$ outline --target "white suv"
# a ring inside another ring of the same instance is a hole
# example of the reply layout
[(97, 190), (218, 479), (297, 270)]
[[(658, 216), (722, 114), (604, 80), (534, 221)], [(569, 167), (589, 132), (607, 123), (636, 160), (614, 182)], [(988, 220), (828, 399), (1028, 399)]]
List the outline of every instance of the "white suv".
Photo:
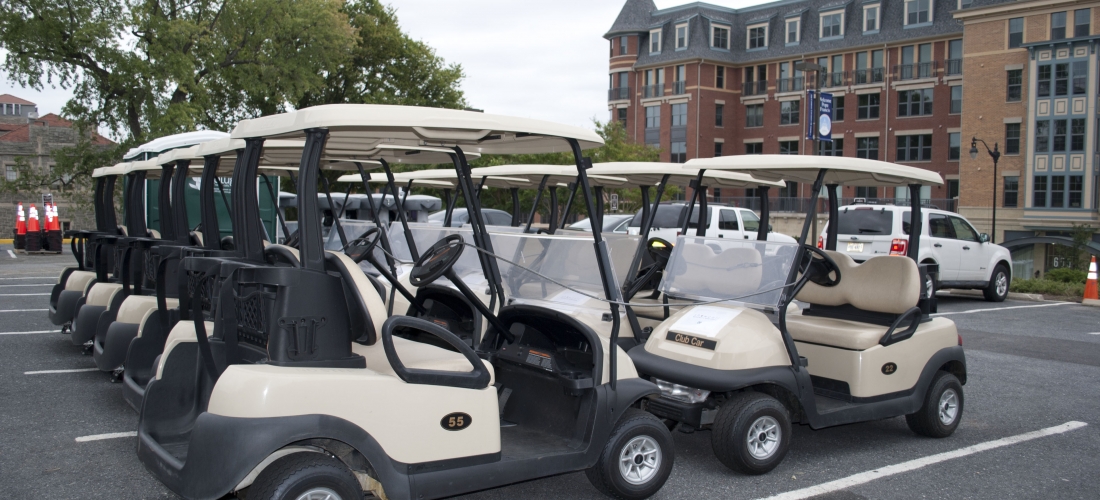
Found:
[[(1007, 297), (1011, 276), (1011, 255), (1006, 248), (989, 242), (988, 234), (979, 234), (967, 220), (958, 214), (937, 209), (921, 208), (924, 219), (918, 259), (920, 263), (933, 263), (939, 266), (938, 282), (932, 283), (934, 289), (947, 288), (982, 289), (987, 301), (1001, 302)], [(837, 235), (837, 250), (848, 254), (858, 262), (880, 255), (906, 255), (910, 223), (910, 208), (906, 206), (878, 205), (852, 205), (839, 208), (839, 231)], [(817, 243), (821, 247), (830, 228), (828, 223)]]
[[(709, 216), (707, 219), (706, 236), (711, 237), (755, 240), (760, 223), (760, 217), (750, 209), (717, 205), (708, 205)], [(679, 234), (686, 212), (687, 205), (683, 203), (659, 204), (649, 236), (661, 238), (673, 243)], [(797, 242), (794, 238), (780, 233), (768, 232), (767, 241), (791, 243)], [(629, 224), (629, 233), (639, 234), (643, 211), (639, 210)], [(688, 226), (689, 230), (688, 235), (694, 235), (698, 225), (699, 215), (699, 204), (692, 212), (692, 219)]]

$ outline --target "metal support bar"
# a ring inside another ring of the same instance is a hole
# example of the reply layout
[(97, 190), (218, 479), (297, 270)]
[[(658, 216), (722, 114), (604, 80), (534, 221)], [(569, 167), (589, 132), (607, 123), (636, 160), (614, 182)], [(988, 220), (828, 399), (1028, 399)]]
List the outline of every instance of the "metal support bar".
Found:
[(770, 227), (770, 215), (769, 196), (770, 186), (758, 186), (759, 197), (761, 202), (761, 218), (760, 225), (757, 232), (757, 241), (767, 241), (767, 237)]
[(548, 180), (550, 176), (548, 175), (544, 175), (540, 182), (536, 195), (532, 205), (530, 214), (529, 214), (527, 222), (523, 232), (525, 233), (529, 233), (531, 229), (535, 215), (541, 202), (542, 194), (546, 186)]
[(829, 214), (829, 223), (830, 229), (827, 235), (825, 245), (825, 250), (836, 251), (837, 241), (837, 229), (839, 222), (838, 208), (837, 184), (827, 184), (826, 188), (828, 192)]

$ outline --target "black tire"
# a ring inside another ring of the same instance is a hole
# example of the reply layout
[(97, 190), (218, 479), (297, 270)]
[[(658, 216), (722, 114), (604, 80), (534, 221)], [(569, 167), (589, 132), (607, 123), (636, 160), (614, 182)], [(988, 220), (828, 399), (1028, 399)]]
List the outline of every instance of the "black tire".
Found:
[[(791, 426), (789, 412), (783, 404), (774, 398), (765, 394), (754, 392), (746, 392), (737, 395), (729, 400), (720, 408), (713, 424), (711, 440), (713, 450), (717, 458), (730, 469), (744, 474), (755, 475), (767, 473), (773, 469), (784, 459), (789, 447), (791, 436)], [(749, 433), (755, 427), (760, 425), (769, 426), (763, 444), (759, 437), (750, 438)], [(776, 443), (772, 449), (766, 449), (769, 442)]]
[[(919, 435), (936, 438), (942, 438), (950, 436), (958, 426), (963, 414), (964, 404), (964, 398), (961, 383), (954, 375), (944, 371), (939, 371), (935, 376), (927, 391), (922, 407), (915, 413), (906, 416), (906, 421), (910, 429)], [(952, 404), (953, 408), (945, 408), (942, 414), (945, 418), (941, 418), (941, 405)], [(950, 391), (955, 397), (951, 399), (944, 395)]]
[[(663, 422), (653, 415), (634, 408), (628, 408), (613, 431), (596, 464), (585, 471), (586, 475), (594, 487), (609, 497), (620, 499), (643, 499), (651, 496), (661, 489), (671, 473), (675, 457), (674, 445), (671, 434)], [(635, 454), (635, 464), (649, 463), (649, 473), (644, 477), (627, 478), (620, 470), (620, 456), (627, 452), (628, 444)], [(649, 453), (636, 453), (648, 448), (634, 448), (638, 443), (651, 447)], [(645, 460), (644, 455), (650, 458)]]
[[(1010, 274), (1006, 267), (1002, 264), (998, 264), (994, 269), (992, 273), (987, 287), (982, 291), (986, 301), (995, 302), (1002, 302), (1007, 298), (1011, 279)], [(1003, 290), (1000, 283), (1003, 278)]]
[(324, 488), (335, 494), (342, 500), (362, 500), (364, 496), (358, 481), (352, 473), (341, 461), (326, 454), (311, 452), (301, 452), (288, 455), (277, 460), (264, 469), (248, 489), (246, 496), (247, 500), (293, 500), (310, 490)]

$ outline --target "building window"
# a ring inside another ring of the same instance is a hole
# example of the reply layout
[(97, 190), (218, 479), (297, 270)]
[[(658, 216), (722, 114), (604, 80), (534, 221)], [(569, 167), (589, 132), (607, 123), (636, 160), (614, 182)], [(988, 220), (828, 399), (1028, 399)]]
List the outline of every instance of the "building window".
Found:
[(660, 145), (660, 129), (661, 123), (660, 110), (660, 106), (650, 106), (645, 108), (646, 114), (645, 144), (655, 146)]
[(1071, 140), (1070, 141), (1070, 151), (1084, 151), (1085, 147), (1085, 119), (1081, 118), (1076, 118), (1071, 120), (1070, 127)]
[(830, 141), (818, 141), (818, 156), (843, 156), (843, 139), (837, 138)]
[(946, 179), (947, 191), (947, 199), (954, 199), (958, 198), (959, 194), (959, 179)]
[(723, 143), (717, 141), (714, 145), (714, 157), (721, 157), (723, 154)]
[(655, 54), (661, 52), (661, 29), (650, 31), (650, 53)]
[(1021, 46), (1023, 42), (1024, 18), (1014, 18), (1009, 20), (1008, 48), (1017, 48)]
[(1037, 79), (1037, 97), (1050, 97), (1052, 75), (1051, 66), (1049, 65), (1042, 65), (1038, 66)]
[(1088, 61), (1077, 61), (1073, 63), (1072, 88), (1072, 95), (1082, 95), (1086, 93), (1087, 89), (1088, 65)]
[(763, 154), (762, 149), (762, 145), (761, 141), (756, 143), (745, 143), (745, 154)]
[(831, 13), (821, 14), (820, 19), (820, 30), (819, 39), (825, 39), (843, 36), (843, 11)]
[(792, 45), (800, 42), (800, 18), (786, 20), (785, 24), (786, 28), (786, 44)]
[(1050, 132), (1050, 120), (1037, 120), (1035, 130), (1035, 152), (1040, 153), (1045, 153), (1050, 151), (1050, 140), (1049, 136)]
[(1011, 102), (1020, 102), (1022, 98), (1022, 70), (1020, 69), (1007, 71), (1007, 82), (1006, 101)]
[(724, 88), (725, 71), (723, 66), (716, 66), (716, 88), (720, 89)]
[(835, 122), (844, 121), (844, 116), (845, 96), (834, 96), (833, 115), (833, 121)]
[(628, 45), (627, 40), (628, 42), (627, 36), (623, 36), (619, 38), (620, 42), (619, 49), (619, 55), (628, 55)]
[(1010, 123), (1005, 125), (1005, 155), (1018, 155), (1020, 152), (1020, 140), (1021, 128), (1019, 123)]
[(1082, 208), (1083, 190), (1083, 176), (1079, 175), (1071, 175), (1069, 178), (1069, 203), (1068, 208)]
[(1033, 184), (1033, 207), (1047, 207), (1047, 200), (1048, 176), (1035, 176)]
[(688, 24), (680, 24), (675, 27), (676, 37), (676, 44), (675, 48), (679, 50), (687, 48), (688, 32)]
[(687, 125), (687, 103), (671, 104), (672, 119), (671, 126), (674, 127), (683, 127)]
[(729, 39), (730, 29), (728, 26), (712, 25), (711, 28), (712, 34), (711, 38), (712, 42), (712, 47), (715, 48), (729, 50)]
[(1066, 19), (1068, 13), (1064, 12), (1051, 13), (1051, 20), (1050, 39), (1055, 40), (1066, 39)]
[(798, 149), (799, 141), (779, 141), (779, 154), (796, 155), (798, 154)]
[(949, 114), (960, 114), (962, 111), (962, 86), (950, 86), (950, 101)]
[(715, 109), (715, 127), (723, 127), (724, 113), (724, 104), (716, 104)]
[(1050, 176), (1050, 194), (1049, 196), (1051, 208), (1065, 208), (1065, 176)]
[(971, 7), (973, 0), (959, 0), (959, 9), (963, 9)]
[(905, 0), (905, 25), (909, 26), (930, 23), (931, 19), (931, 0)]
[(857, 186), (855, 195), (857, 198), (872, 199), (877, 199), (877, 187), (871, 187)]
[(672, 90), (672, 95), (680, 95), (686, 93), (686, 69), (685, 65), (677, 65), (674, 69), (674, 80)]
[[(10, 182), (18, 181), (18, 172), (15, 166), (10, 164), (5, 166), (5, 179)], [(0, 106), (1, 109), (6, 106)]]
[(1052, 148), (1053, 152), (1061, 152), (1066, 150), (1067, 142), (1067, 120), (1053, 120), (1053, 131)]
[(917, 135), (897, 136), (898, 145), (896, 162), (908, 162), (931, 161), (932, 157), (932, 135), (927, 134), (923, 135)]
[(1018, 207), (1019, 176), (1005, 176), (1003, 179), (1003, 207), (1009, 208)]
[(1074, 37), (1080, 37), (1089, 36), (1090, 32), (1090, 25), (1091, 9), (1085, 8), (1087, 9), (1079, 9), (1074, 11)]
[(755, 49), (767, 48), (767, 24), (762, 24), (764, 25), (750, 26), (747, 30), (747, 46), (750, 50)]
[(961, 139), (961, 133), (958, 132), (948, 133), (949, 137), (949, 144), (948, 161), (957, 161), (960, 159)]
[(878, 119), (879, 115), (880, 93), (874, 93), (872, 94), (863, 94), (858, 96), (857, 119)]
[(670, 150), (671, 154), (670, 161), (673, 163), (684, 163), (687, 161), (686, 156), (686, 142), (679, 141), (675, 142), (671, 142)]
[(800, 108), (800, 101), (796, 100), (791, 101), (785, 101), (781, 102), (781, 110), (780, 125), (799, 124)]
[(764, 105), (761, 104), (746, 105), (746, 127), (763, 127), (764, 109)]
[(1056, 64), (1054, 74), (1054, 91), (1056, 96), (1063, 96), (1068, 95), (1069, 85), (1069, 63), (1064, 63), (1062, 64)]
[(617, 120), (621, 123), (624, 130), (627, 129), (628, 108), (617, 108)]
[(856, 153), (857, 158), (871, 159), (875, 160), (879, 159), (879, 137), (866, 137), (864, 138), (857, 138)]
[(879, 14), (880, 6), (876, 4), (874, 5), (865, 6), (863, 11), (864, 15), (863, 30), (865, 33), (870, 32), (877, 32), (879, 29)]
[(933, 89), (929, 88), (928, 89), (906, 90), (898, 92), (899, 105), (898, 112), (898, 117), (913, 116), (920, 116), (931, 115), (933, 111), (932, 101)]

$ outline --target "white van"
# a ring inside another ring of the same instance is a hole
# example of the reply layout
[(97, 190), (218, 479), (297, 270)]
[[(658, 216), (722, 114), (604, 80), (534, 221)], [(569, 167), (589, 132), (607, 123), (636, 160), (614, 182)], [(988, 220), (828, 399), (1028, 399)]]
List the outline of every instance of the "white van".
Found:
[[(760, 221), (759, 216), (750, 209), (717, 205), (707, 205), (709, 215), (707, 219), (706, 236), (712, 237), (756, 240)], [(686, 214), (687, 204), (681, 203), (659, 204), (649, 236), (663, 239), (670, 242), (674, 242), (683, 225)], [(767, 241), (793, 243), (795, 239), (786, 235), (769, 231)], [(639, 234), (643, 212), (639, 210), (630, 223), (630, 234)], [(699, 221), (699, 208), (697, 204), (692, 212), (692, 219), (688, 226), (690, 235), (694, 235)]]

